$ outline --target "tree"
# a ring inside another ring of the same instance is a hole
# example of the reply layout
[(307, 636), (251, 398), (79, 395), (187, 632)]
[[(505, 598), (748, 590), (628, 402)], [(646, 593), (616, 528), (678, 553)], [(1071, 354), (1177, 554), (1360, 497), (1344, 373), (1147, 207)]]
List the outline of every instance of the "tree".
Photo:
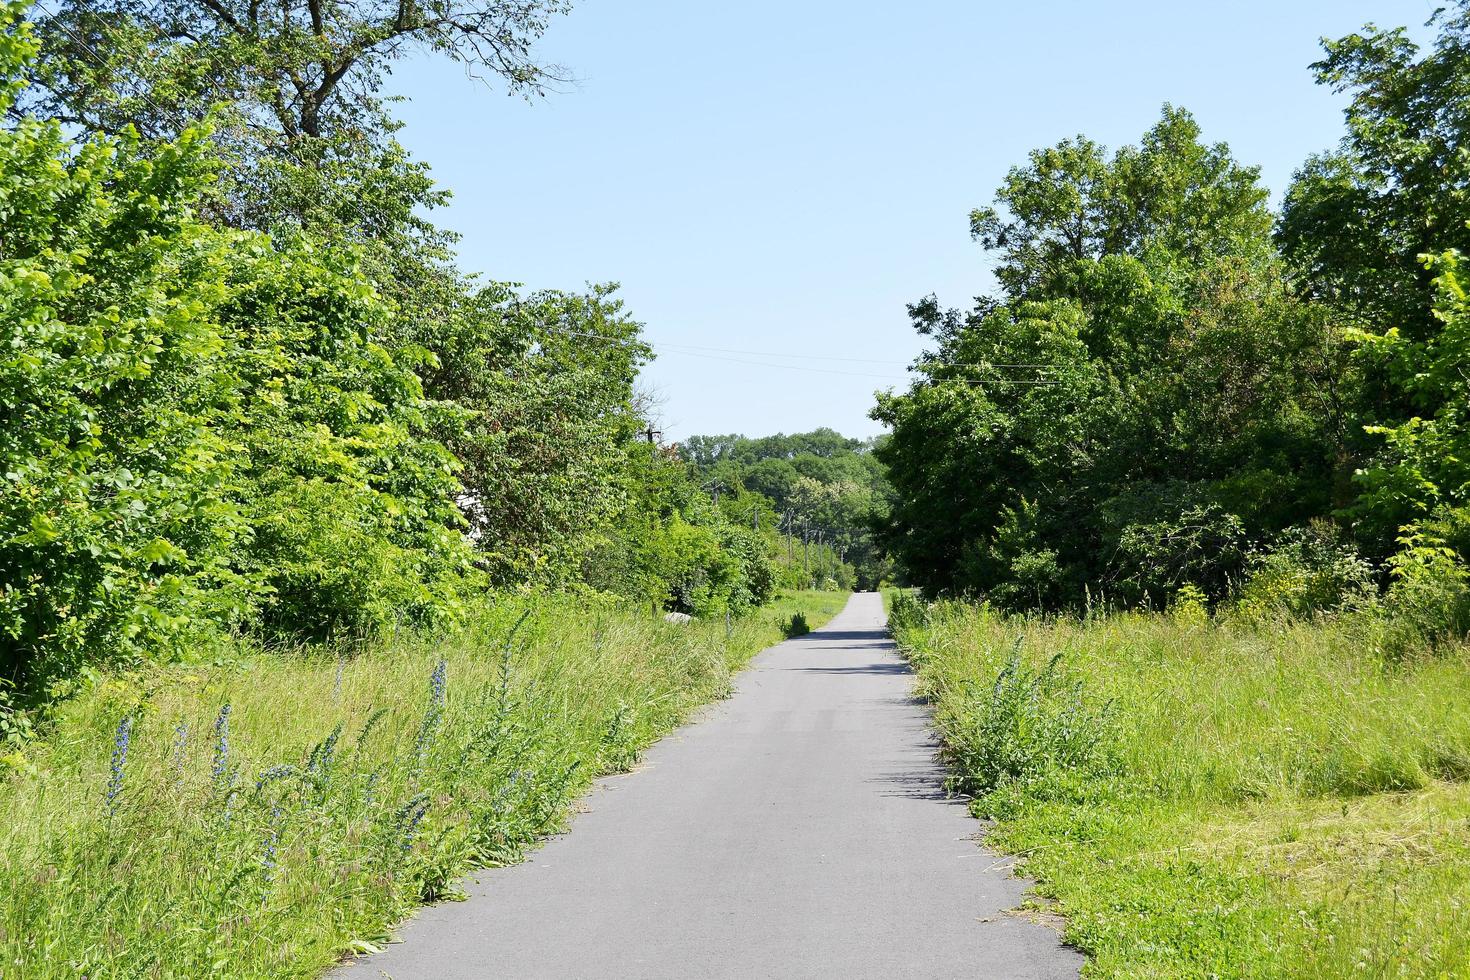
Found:
[[(133, 133), (71, 141), (58, 123), (23, 118), (0, 137), (0, 407), (9, 423), (0, 430), (0, 637), (0, 671), (32, 696), (90, 665), (172, 657), (234, 629), (309, 637), (340, 629), (372, 629), (401, 620), (435, 623), (458, 613), (462, 587), (476, 582), (457, 509), (456, 460), (430, 435), (434, 416), (454, 409), (427, 402), (412, 363), (381, 345), (392, 309), (358, 273), (351, 249), (317, 250), (304, 241), (274, 243), (259, 234), (209, 228), (195, 211), (215, 168), (205, 130), (187, 130), (174, 141), (146, 147)], [(16, 73), (32, 50), (19, 5), (0, 7), (0, 103), (14, 97)]]
[[(207, 619), (237, 623), (257, 591), (230, 567), (237, 547), (249, 528), (229, 493), (235, 471), (228, 429), (230, 385), (225, 340), (209, 313), (222, 294), (215, 277), (221, 256), (187, 205), (210, 175), (200, 132), (190, 131), (160, 153), (147, 150), (134, 138), (71, 142), (57, 123), (25, 120), (0, 132), (0, 391), (0, 467), (6, 491), (0, 494), (0, 673), (28, 692), (67, 676), (100, 654), (123, 661), (182, 643)], [(8, 108), (19, 87), (15, 79), (35, 47), (21, 23), (23, 4), (0, 5), (0, 109)]]
[(562, 70), (540, 64), (531, 51), (553, 16), (570, 8), (566, 0), (390, 0), (344, 3), (334, 0), (290, 0), (266, 5), (254, 0), (61, 0), (55, 13), (37, 22), (43, 52), (34, 67), (26, 109), (89, 131), (119, 133), (131, 126), (148, 142), (169, 140), (192, 122), (214, 113), (227, 166), (219, 213), (234, 225), (270, 231), (285, 225), (348, 228), (364, 238), (398, 235), (435, 240), (432, 227), (415, 211), (441, 202), (422, 164), (412, 161), (392, 136), (399, 126), (389, 113), (382, 87), (394, 63), (421, 49), (449, 56), (479, 76), (497, 79), (514, 92), (538, 94), (564, 77)]
[(873, 457), (872, 442), (848, 438), (826, 427), (806, 433), (782, 434), (758, 438), (730, 435), (692, 437), (679, 446), (680, 456), (694, 466), (702, 483), (717, 483), (735, 494), (722, 496), (730, 509), (726, 514), (740, 524), (754, 509), (771, 515), (772, 522), (814, 536), (818, 533), (852, 565), (851, 578), (864, 588), (876, 587), (890, 572), (886, 556), (872, 534), (887, 508), (888, 487), (882, 465)]
[(1120, 600), (1160, 601), (1187, 580), (1218, 595), (1244, 557), (1239, 543), (1330, 511), (1339, 474), (1351, 468), (1343, 438), (1349, 428), (1342, 389), (1352, 385), (1345, 345), (1321, 310), (1287, 296), (1270, 237), (1271, 220), (1255, 169), (1237, 164), (1222, 144), (1206, 145), (1190, 115), (1170, 107), (1139, 144), (1111, 154), (1082, 137), (1032, 154), (1029, 166), (1011, 171), (994, 206), (973, 212), (974, 237), (998, 254), (1002, 296), (982, 298), (969, 313), (942, 309), (931, 296), (909, 308), (915, 327), (937, 344), (917, 365), (922, 376), (905, 394), (881, 396), (873, 416), (891, 425), (892, 437), (876, 451), (896, 491), (885, 541), (917, 582), (933, 591), (983, 592), (1003, 604), (1056, 606), (1082, 602), (1085, 587), (1100, 585)]
[[(1438, 300), (1434, 311), (1441, 328), (1425, 340), (1417, 343), (1404, 331), (1393, 329), (1379, 335), (1360, 335), (1367, 355), (1388, 366), (1395, 378), (1423, 402), (1439, 406), (1430, 417), (1415, 416), (1397, 424), (1371, 425), (1368, 431), (1383, 438), (1385, 447), (1362, 475), (1363, 492), (1356, 508), (1381, 535), (1412, 534), (1426, 522), (1443, 521), (1453, 512), (1461, 513), (1457, 520), (1470, 528), (1470, 304), (1463, 278), (1463, 256), (1452, 251), (1425, 259), (1426, 268), (1434, 274)], [(1470, 562), (1470, 538), (1461, 543), (1460, 559)]]
[(597, 287), (582, 295), (545, 290), (524, 297), (508, 285), (494, 283), (450, 305), (451, 315), (429, 323), (416, 339), (436, 354), (422, 371), (429, 396), (469, 408), (469, 419), (450, 419), (441, 436), (464, 464), (465, 508), (491, 578), (500, 583), (531, 581), (557, 586), (577, 579), (586, 551), (607, 534), (628, 501), (627, 445), (641, 426), (634, 404), (637, 369), (651, 357), (651, 348), (639, 338), (641, 326), (626, 316), (612, 286)]
[(1353, 96), (1345, 113), (1347, 131), (1338, 151), (1313, 158), (1298, 172), (1286, 196), (1278, 234), (1283, 252), (1294, 268), (1298, 284), (1307, 295), (1328, 301), (1366, 328), (1380, 332), (1395, 326), (1415, 341), (1440, 330), (1433, 312), (1436, 297), (1432, 275), (1419, 256), (1470, 247), (1470, 161), (1463, 149), (1470, 141), (1470, 115), (1465, 110), (1465, 95), (1470, 82), (1470, 1), (1457, 0), (1433, 15), (1439, 31), (1431, 50), (1422, 53), (1403, 30), (1372, 27), (1325, 44), (1326, 57), (1313, 66), (1319, 83)]
[(1029, 165), (1012, 169), (996, 195), (997, 206), (975, 209), (970, 218), (972, 237), (989, 251), (999, 252), (995, 274), (1008, 299), (1078, 296), (1084, 286), (1075, 277), (1084, 264), (1112, 256), (1128, 256), (1156, 264), (1173, 262), (1198, 263), (1216, 255), (1266, 257), (1270, 222), (1258, 169), (1237, 164), (1224, 144), (1203, 145), (1198, 124), (1187, 111), (1166, 105), (1162, 117), (1135, 147), (1124, 147), (1109, 160), (1104, 148), (1082, 136), (1031, 153)]

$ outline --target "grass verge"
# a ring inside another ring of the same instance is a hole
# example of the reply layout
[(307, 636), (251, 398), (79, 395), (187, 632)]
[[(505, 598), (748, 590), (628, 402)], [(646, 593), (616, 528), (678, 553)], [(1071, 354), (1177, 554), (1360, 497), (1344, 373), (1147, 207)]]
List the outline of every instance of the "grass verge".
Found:
[(7, 759), (10, 774), (0, 780), (0, 974), (28, 977), (303, 977), (316, 975), (348, 951), (369, 951), (417, 903), (454, 896), (454, 879), (471, 868), (513, 862), (564, 821), (570, 803), (596, 775), (628, 769), (644, 747), (687, 717), (695, 707), (729, 692), (731, 673), (773, 642), (798, 610), (819, 624), (842, 608), (846, 594), (800, 592), (732, 622), (667, 624), (646, 613), (587, 609), (568, 599), (501, 600), (454, 638), (401, 638), (349, 651), (264, 654), (243, 649), (231, 660), (111, 677), (62, 706), (47, 737)]
[(1389, 665), (1377, 658), (1351, 623), (1220, 624), (1194, 616), (1128, 614), (1085, 620), (1006, 617), (973, 605), (943, 604), (928, 609), (902, 599), (895, 603), (894, 632), (918, 671), (922, 692), (933, 701), (957, 789), (970, 793), (976, 815), (995, 819), (988, 843), (1017, 856), (1067, 920), (1065, 938), (1090, 954), (1086, 975), (1114, 977), (1470, 977), (1470, 698), (1470, 650), (1459, 647)]

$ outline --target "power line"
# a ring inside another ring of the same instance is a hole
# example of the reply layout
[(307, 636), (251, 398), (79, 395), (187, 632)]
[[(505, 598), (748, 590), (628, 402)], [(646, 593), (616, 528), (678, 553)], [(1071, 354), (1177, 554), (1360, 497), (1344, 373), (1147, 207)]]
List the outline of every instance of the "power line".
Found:
[[(565, 330), (549, 327), (547, 332), (559, 335), (600, 341), (616, 345), (635, 345), (647, 347), (658, 353), (679, 355), (753, 366), (892, 381), (912, 381), (912, 375), (891, 375), (849, 371), (798, 364), (773, 363), (725, 355), (730, 354), (747, 355), (751, 357), (777, 357), (788, 356), (769, 352), (748, 351), (720, 348), (710, 348), (664, 342), (656, 343), (650, 340), (613, 337), (588, 332)], [(931, 378), (936, 382), (951, 381), (979, 386), (987, 384), (1053, 386), (1061, 382), (1040, 378)], [(1055, 369), (1059, 365), (1045, 364), (961, 365), (945, 365), (946, 369), (982, 371), (997, 368), (1014, 368)], [(894, 364), (890, 361), (834, 357), (830, 360), (855, 360), (870, 363)], [(789, 355), (810, 360), (824, 359), (822, 355), (804, 355)], [(711, 350), (724, 351), (726, 354), (706, 353)]]

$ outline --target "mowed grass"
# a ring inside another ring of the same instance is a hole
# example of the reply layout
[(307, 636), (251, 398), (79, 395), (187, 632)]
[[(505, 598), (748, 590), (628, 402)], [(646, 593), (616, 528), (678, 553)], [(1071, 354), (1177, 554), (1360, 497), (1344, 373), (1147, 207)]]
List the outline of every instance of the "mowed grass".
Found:
[(846, 594), (801, 592), (734, 621), (674, 625), (642, 612), (587, 609), (567, 599), (506, 599), (487, 607), (471, 627), (450, 638), (402, 637), (351, 651), (251, 653), (243, 649), (218, 662), (112, 677), (64, 705), (45, 740), (8, 759), (10, 774), (0, 779), (0, 977), (315, 977), (347, 951), (369, 951), (417, 902), (453, 896), (453, 880), (468, 869), (516, 861), (543, 836), (562, 827), (570, 803), (596, 775), (629, 768), (647, 744), (729, 689), (731, 672), (781, 636), (780, 625), (801, 610), (815, 626), (842, 608)]
[(924, 617), (900, 613), (896, 630), (934, 704), (958, 786), (973, 793), (976, 813), (996, 818), (989, 844), (1023, 857), (1024, 873), (1041, 881), (1039, 893), (1066, 916), (1066, 938), (1090, 954), (1087, 975), (1129, 977), (1470, 977), (1470, 680), (1470, 653), (1463, 645), (1387, 664), (1373, 652), (1372, 623), (1215, 623), (1199, 615), (1127, 614), (1084, 620), (1005, 617), (975, 606), (944, 603)]

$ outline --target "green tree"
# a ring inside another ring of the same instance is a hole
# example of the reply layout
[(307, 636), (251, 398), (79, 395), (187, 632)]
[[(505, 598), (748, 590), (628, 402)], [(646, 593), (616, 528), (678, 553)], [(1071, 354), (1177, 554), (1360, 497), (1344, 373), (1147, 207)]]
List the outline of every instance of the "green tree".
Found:
[(27, 109), (87, 130), (116, 134), (131, 126), (148, 141), (172, 139), (192, 121), (214, 112), (219, 118), (219, 143), (227, 162), (220, 214), (236, 225), (273, 231), (283, 226), (343, 227), (372, 238), (398, 234), (435, 241), (439, 237), (415, 210), (441, 201), (422, 164), (412, 160), (392, 136), (399, 126), (390, 113), (383, 86), (395, 63), (422, 50), (455, 59), (478, 77), (497, 79), (514, 92), (540, 93), (563, 78), (563, 70), (538, 63), (532, 50), (553, 16), (569, 8), (565, 0), (425, 0), (421, 2), (293, 0), (266, 5), (247, 0), (60, 0), (54, 14), (39, 19), (42, 54), (34, 67)]
[(1470, 249), (1470, 160), (1463, 149), (1470, 144), (1470, 117), (1464, 110), (1465, 91), (1470, 82), (1470, 2), (1455, 0), (1433, 16), (1438, 33), (1431, 49), (1422, 52), (1404, 30), (1373, 27), (1324, 44), (1327, 56), (1313, 66), (1320, 83), (1352, 96), (1345, 114), (1347, 131), (1338, 151), (1312, 158), (1296, 176), (1285, 198), (1278, 237), (1304, 291), (1355, 317), (1361, 326), (1380, 332), (1396, 326), (1411, 339), (1422, 340), (1440, 329), (1433, 313), (1436, 296), (1431, 274), (1420, 261), (1420, 255)]
[[(117, 138), (68, 139), (58, 123), (24, 118), (0, 133), (0, 404), (9, 423), (0, 430), (0, 629), (5, 677), (33, 692), (93, 664), (172, 656), (224, 630), (251, 629), (298, 636), (378, 627), (400, 619), (430, 623), (456, 614), (461, 589), (476, 579), (455, 499), (458, 463), (430, 434), (455, 408), (426, 400), (412, 361), (384, 346), (394, 311), (357, 272), (353, 251), (208, 228), (194, 211), (215, 167), (203, 131), (187, 130), (174, 142), (145, 146), (129, 130)], [(16, 74), (33, 49), (18, 6), (8, 5), (0, 38), (0, 99), (14, 98)]]
[(1321, 310), (1287, 297), (1270, 238), (1271, 219), (1255, 169), (1237, 164), (1223, 145), (1205, 145), (1188, 113), (1168, 107), (1140, 144), (1111, 154), (1082, 137), (1032, 154), (1030, 166), (1012, 171), (997, 195), (998, 206), (973, 213), (974, 237), (999, 254), (1000, 298), (984, 298), (968, 313), (942, 309), (931, 297), (910, 307), (915, 326), (937, 345), (918, 365), (923, 378), (906, 393), (880, 397), (875, 416), (893, 427), (893, 437), (875, 453), (887, 466), (896, 496), (886, 540), (917, 582), (933, 590), (979, 591), (1012, 605), (1081, 603), (1086, 586), (1100, 586), (1124, 601), (1160, 600), (1187, 580), (1218, 594), (1243, 559), (1242, 536), (1264, 535), (1329, 511), (1340, 475), (1350, 469), (1342, 441), (1349, 426), (1340, 390), (1351, 383), (1345, 346)]
[(586, 551), (607, 535), (629, 500), (626, 483), (628, 443), (641, 425), (634, 406), (637, 370), (651, 355), (651, 348), (638, 337), (642, 327), (625, 314), (610, 285), (579, 295), (546, 290), (523, 297), (509, 285), (494, 284), (464, 296), (453, 305), (453, 315), (433, 323), (415, 338), (436, 354), (422, 372), (429, 395), (468, 408), (467, 420), (451, 419), (442, 436), (464, 465), (465, 509), (493, 579), (501, 583), (532, 581), (556, 586), (575, 580)]
[[(0, 132), (0, 410), (0, 469), (5, 485), (0, 497), (0, 669), (8, 680), (30, 690), (74, 672), (90, 660), (126, 660), (179, 645), (198, 633), (202, 621), (238, 623), (255, 598), (257, 587), (242, 578), (232, 559), (250, 530), (231, 492), (235, 475), (228, 341), (211, 312), (223, 295), (218, 273), (224, 256), (187, 205), (211, 175), (200, 132), (187, 130), (175, 144), (152, 151), (130, 136), (72, 143), (57, 123), (25, 119)], [(23, 4), (0, 6), (0, 110), (7, 109), (20, 88), (16, 78), (35, 48), (22, 24)]]

